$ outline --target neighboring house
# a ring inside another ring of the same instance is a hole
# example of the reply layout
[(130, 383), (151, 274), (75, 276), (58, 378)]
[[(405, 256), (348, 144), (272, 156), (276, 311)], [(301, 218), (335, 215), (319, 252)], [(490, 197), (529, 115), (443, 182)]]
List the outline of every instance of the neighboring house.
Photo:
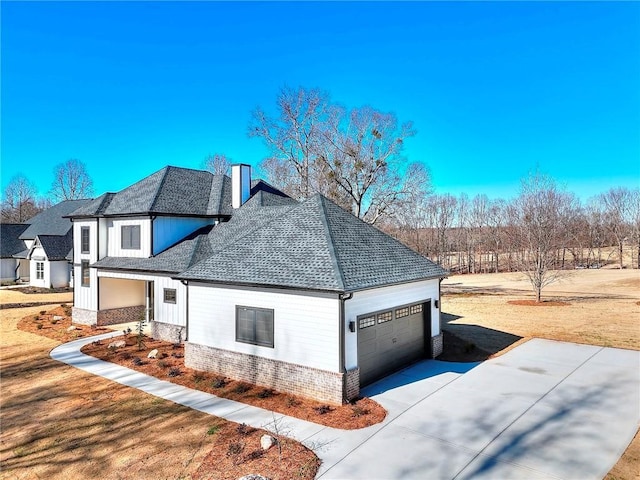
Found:
[(33, 286), (48, 288), (57, 288), (71, 285), (70, 253), (73, 245), (72, 238), (72, 223), (66, 216), (75, 210), (90, 202), (89, 198), (78, 200), (65, 200), (43, 211), (28, 221), (29, 225), (20, 235), (19, 239), (25, 243), (25, 249), (12, 256), (19, 261), (19, 280)]
[[(0, 223), (0, 282), (12, 282), (18, 280), (20, 276), (20, 261), (12, 256), (26, 250), (26, 243), (18, 237), (30, 226), (27, 224), (22, 224)], [(28, 274), (27, 272), (22, 272)]]
[(272, 388), (335, 403), (358, 397), (360, 387), (419, 359), (436, 357), (443, 350), (440, 326), (440, 281), (448, 272), (320, 195), (298, 203), (263, 182), (250, 182), (250, 166), (233, 165), (231, 178), (206, 172), (168, 167), (115, 194), (106, 194), (73, 213), (74, 233), (74, 321), (89, 324), (106, 324), (140, 319), (147, 312), (154, 337), (176, 342), (185, 341), (185, 364), (192, 368), (211, 371)]

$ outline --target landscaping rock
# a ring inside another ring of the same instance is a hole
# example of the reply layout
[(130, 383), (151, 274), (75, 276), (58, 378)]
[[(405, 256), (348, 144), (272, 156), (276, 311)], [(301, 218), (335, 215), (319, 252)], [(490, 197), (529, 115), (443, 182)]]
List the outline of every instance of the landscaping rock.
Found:
[(108, 347), (109, 349), (114, 348), (118, 348), (125, 347), (126, 345), (126, 341), (124, 340), (119, 340), (109, 343)]
[(57, 320), (57, 321), (65, 319), (63, 318), (65, 317), (58, 315), (54, 315), (53, 318), (53, 320)]
[(269, 478), (256, 474), (249, 474), (237, 479), (240, 480), (270, 480)]
[(158, 350), (156, 349), (154, 349), (150, 351), (147, 357), (151, 359), (153, 359), (157, 358), (158, 354)]
[(76, 327), (73, 325), (69, 326), (66, 330), (68, 332), (75, 330), (76, 330)]
[(262, 436), (260, 441), (262, 449), (266, 451), (267, 450), (269, 450), (272, 446), (276, 444), (277, 440), (273, 437), (270, 435), (266, 434)]

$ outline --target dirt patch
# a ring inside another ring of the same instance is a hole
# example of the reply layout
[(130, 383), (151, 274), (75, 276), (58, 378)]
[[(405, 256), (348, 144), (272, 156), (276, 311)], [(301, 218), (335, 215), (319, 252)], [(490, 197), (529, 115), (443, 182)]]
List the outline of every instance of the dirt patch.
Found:
[[(5, 310), (0, 317), (0, 367), (2, 371), (2, 408), (0, 414), (2, 429), (2, 446), (0, 450), (1, 478), (99, 478), (104, 479), (177, 478), (228, 479), (251, 473), (258, 473), (273, 479), (314, 478), (319, 462), (314, 453), (295, 442), (283, 438), (282, 451), (274, 447), (256, 459), (234, 455), (226, 456), (232, 445), (245, 442), (245, 455), (255, 451), (255, 444), (247, 441), (238, 424), (205, 414), (83, 372), (51, 359), (48, 352), (60, 342), (41, 335), (34, 335), (18, 329), (17, 324), (23, 317), (39, 315), (40, 306), (24, 309)], [(214, 449), (225, 453), (213, 463), (207, 460)], [(255, 434), (258, 438), (265, 432), (258, 430)], [(221, 427), (214, 434), (212, 427)]]
[[(237, 401), (305, 420), (331, 427), (343, 429), (359, 429), (379, 423), (385, 419), (386, 411), (378, 404), (369, 398), (363, 398), (344, 405), (328, 405), (306, 398), (283, 393), (270, 389), (234, 380), (215, 374), (193, 370), (184, 366), (184, 346), (143, 337), (143, 350), (138, 349), (137, 335), (131, 333), (125, 337), (97, 342), (93, 342), (83, 347), (82, 352), (104, 360), (119, 364), (152, 376), (221, 397)], [(127, 346), (118, 348), (108, 348), (110, 343), (124, 339)], [(158, 349), (157, 359), (146, 358), (153, 349)]]
[(568, 302), (549, 300), (544, 300), (539, 302), (535, 300), (511, 300), (506, 303), (513, 305), (525, 306), (540, 307), (550, 307), (563, 306), (567, 306), (572, 305)]
[(41, 304), (52, 304), (71, 303), (73, 300), (73, 293), (70, 291), (59, 293), (51, 293), (48, 289), (46, 293), (35, 293), (27, 294), (15, 289), (0, 289), (0, 306), (9, 305), (26, 304), (24, 305)]
[(66, 305), (61, 306), (48, 310), (41, 310), (34, 314), (25, 317), (18, 321), (17, 328), (23, 331), (43, 336), (64, 343), (74, 340), (107, 332), (112, 330), (104, 327), (94, 327), (72, 324), (70, 313), (70, 307)]

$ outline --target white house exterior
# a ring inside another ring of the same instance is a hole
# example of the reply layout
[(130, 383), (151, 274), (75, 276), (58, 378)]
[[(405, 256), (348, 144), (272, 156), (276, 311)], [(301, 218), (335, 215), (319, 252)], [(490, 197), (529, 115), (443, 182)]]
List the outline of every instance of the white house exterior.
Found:
[(105, 324), (136, 320), (145, 315), (151, 322), (153, 337), (185, 344), (185, 365), (336, 404), (357, 397), (361, 386), (418, 359), (435, 357), (443, 351), (440, 324), (440, 282), (446, 271), (319, 195), (299, 204), (263, 182), (251, 183), (249, 166), (239, 165), (232, 167), (232, 178), (169, 166), (116, 194), (106, 194), (71, 214), (74, 226), (74, 321), (89, 324)]
[(19, 238), (22, 233), (28, 228), (29, 224), (14, 224), (0, 223), (0, 282), (13, 282), (19, 279), (22, 274), (28, 276), (27, 268), (20, 269), (21, 262), (13, 256), (27, 249), (25, 241)]

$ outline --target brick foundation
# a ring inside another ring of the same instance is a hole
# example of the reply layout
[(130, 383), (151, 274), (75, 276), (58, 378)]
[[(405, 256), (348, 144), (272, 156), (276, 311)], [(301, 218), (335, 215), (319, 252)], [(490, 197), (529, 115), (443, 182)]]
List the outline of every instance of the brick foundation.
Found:
[(91, 326), (97, 324), (97, 312), (90, 310), (83, 309), (76, 307), (72, 307), (72, 322), (74, 323)]
[(185, 327), (183, 326), (160, 322), (156, 321), (152, 321), (150, 324), (152, 338), (174, 343), (182, 343), (185, 338)]
[(335, 372), (331, 372), (242, 353), (229, 351), (187, 342), (185, 342), (185, 366), (197, 370), (214, 372), (234, 379), (293, 394), (335, 404), (342, 404), (343, 374)]
[(145, 311), (145, 306), (133, 306), (131, 307), (124, 307), (105, 310), (101, 310), (97, 312), (97, 325), (100, 326), (118, 324), (122, 323), (137, 322), (140, 320)]
[(443, 335), (441, 332), (440, 334), (435, 336), (431, 338), (431, 342), (432, 358), (435, 358), (442, 354), (443, 350)]
[(359, 366), (355, 368), (347, 371), (345, 375), (346, 390), (346, 394), (347, 400), (351, 400), (358, 397), (360, 394), (360, 383), (359, 372), (360, 374)]

